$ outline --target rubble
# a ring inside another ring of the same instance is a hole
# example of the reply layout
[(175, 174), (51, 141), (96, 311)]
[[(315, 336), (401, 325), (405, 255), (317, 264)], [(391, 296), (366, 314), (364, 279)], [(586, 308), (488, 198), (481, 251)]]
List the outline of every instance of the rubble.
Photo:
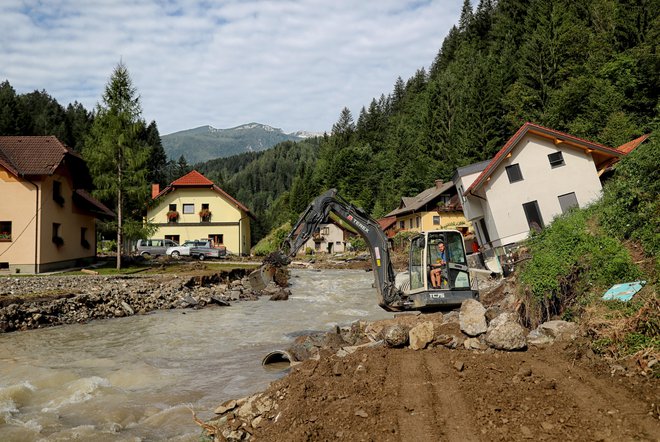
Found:
[(145, 314), (153, 310), (192, 308), (198, 309), (210, 306), (230, 306), (230, 301), (255, 300), (264, 294), (251, 291), (247, 282), (247, 269), (237, 269), (186, 278), (182, 277), (144, 276), (137, 277), (88, 275), (74, 276), (23, 277), (0, 277), (0, 333), (77, 323), (85, 323), (92, 320)]

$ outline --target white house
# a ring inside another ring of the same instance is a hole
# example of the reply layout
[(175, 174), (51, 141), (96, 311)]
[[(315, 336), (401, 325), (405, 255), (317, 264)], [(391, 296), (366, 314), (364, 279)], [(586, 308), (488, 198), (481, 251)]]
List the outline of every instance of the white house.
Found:
[(344, 229), (333, 223), (325, 223), (320, 225), (318, 229), (302, 248), (299, 250), (299, 254), (304, 253), (308, 248), (313, 250), (317, 253), (343, 253), (346, 249), (346, 241)]
[(479, 244), (483, 247), (494, 248), (521, 241), (527, 237), (531, 229), (540, 229), (558, 215), (576, 206), (582, 207), (599, 198), (602, 189), (599, 173), (617, 159), (627, 153), (532, 123), (525, 123), (490, 161), (485, 161), (457, 169), (453, 179), (463, 202), (463, 210), (466, 218), (473, 223)]

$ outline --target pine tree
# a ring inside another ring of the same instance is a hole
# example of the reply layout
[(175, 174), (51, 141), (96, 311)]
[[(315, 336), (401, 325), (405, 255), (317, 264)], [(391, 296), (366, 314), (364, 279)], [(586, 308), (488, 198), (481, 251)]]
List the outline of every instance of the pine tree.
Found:
[(148, 187), (146, 162), (149, 156), (149, 149), (145, 142), (139, 139), (140, 126), (145, 124), (141, 119), (141, 109), (139, 99), (126, 66), (121, 61), (114, 70), (105, 88), (101, 103), (97, 105), (96, 114), (90, 133), (85, 142), (83, 155), (90, 169), (96, 189), (92, 194), (115, 207), (117, 218), (116, 226), (117, 248), (117, 269), (121, 269), (121, 254), (124, 243), (124, 229), (131, 235), (138, 234), (142, 225), (140, 213), (126, 213), (126, 207), (140, 207), (140, 202), (145, 201), (148, 195)]

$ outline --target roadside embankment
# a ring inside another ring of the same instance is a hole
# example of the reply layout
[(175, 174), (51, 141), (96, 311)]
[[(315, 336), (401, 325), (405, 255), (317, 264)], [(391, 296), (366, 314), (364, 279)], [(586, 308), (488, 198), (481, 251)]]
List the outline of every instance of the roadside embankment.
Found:
[(203, 308), (209, 306), (229, 306), (231, 301), (254, 300), (263, 295), (286, 298), (287, 290), (272, 285), (260, 292), (251, 291), (247, 282), (248, 269), (234, 269), (228, 271), (210, 272), (193, 276), (160, 275), (135, 277), (117, 276), (91, 276), (5, 277), (0, 279), (0, 332), (11, 332), (66, 324), (83, 323), (96, 319), (114, 318), (146, 313), (154, 310), (188, 308)]

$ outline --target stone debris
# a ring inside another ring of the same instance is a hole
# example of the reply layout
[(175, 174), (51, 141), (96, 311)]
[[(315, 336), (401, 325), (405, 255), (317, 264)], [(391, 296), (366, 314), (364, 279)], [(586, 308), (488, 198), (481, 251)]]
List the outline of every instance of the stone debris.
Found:
[[(98, 276), (94, 275), (34, 277), (17, 278), (13, 277), (0, 277), (0, 333), (77, 323), (85, 323), (95, 319), (131, 316), (161, 309), (204, 308), (208, 306), (230, 306), (230, 301), (255, 300), (266, 293), (254, 292), (249, 288), (246, 269), (235, 269), (206, 275), (201, 275), (188, 278), (153, 276)], [(287, 289), (277, 288), (290, 294)]]
[(486, 332), (488, 328), (485, 313), (486, 315), (486, 310), (480, 302), (472, 299), (470, 299), (463, 302), (459, 314), (460, 329), (465, 334), (472, 337), (477, 336)]
[(384, 341), (386, 346), (394, 348), (403, 347), (408, 344), (409, 336), (407, 328), (403, 326), (399, 325), (395, 325), (387, 327), (383, 330)]
[(434, 336), (434, 330), (433, 323), (429, 321), (420, 324), (414, 327), (410, 330), (409, 335), (410, 348), (414, 350), (420, 350), (426, 348), (428, 344), (432, 343)]
[(521, 350), (526, 348), (526, 331), (520, 324), (506, 317), (498, 321), (501, 316), (510, 315), (505, 313), (491, 322), (485, 337), (487, 344), (492, 347), (501, 350)]
[(577, 324), (571, 322), (560, 320), (552, 320), (539, 325), (536, 329), (531, 331), (527, 336), (526, 340), (529, 345), (540, 346), (551, 344), (557, 340), (573, 340), (577, 335)]

